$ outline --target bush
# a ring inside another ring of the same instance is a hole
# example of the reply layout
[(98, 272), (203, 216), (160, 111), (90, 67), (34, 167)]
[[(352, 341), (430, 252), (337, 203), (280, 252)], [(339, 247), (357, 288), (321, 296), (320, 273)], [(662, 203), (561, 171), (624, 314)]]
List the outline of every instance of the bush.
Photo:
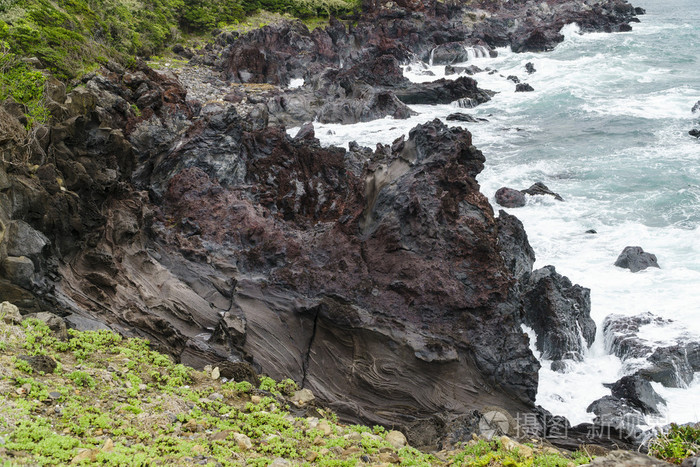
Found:
[(700, 452), (700, 429), (689, 425), (683, 425), (671, 424), (669, 431), (658, 436), (649, 444), (649, 454), (671, 463), (680, 464), (684, 459)]

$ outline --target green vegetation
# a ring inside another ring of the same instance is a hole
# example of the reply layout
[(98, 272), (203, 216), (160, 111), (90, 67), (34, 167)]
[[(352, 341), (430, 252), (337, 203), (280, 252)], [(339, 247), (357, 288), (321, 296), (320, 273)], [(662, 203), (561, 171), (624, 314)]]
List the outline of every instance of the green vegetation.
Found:
[(672, 424), (668, 432), (659, 435), (649, 444), (649, 454), (671, 463), (680, 464), (684, 459), (700, 452), (700, 427), (695, 427), (687, 425), (682, 425)]
[(245, 24), (244, 30), (249, 29), (246, 19), (262, 10), (303, 18), (313, 23), (320, 16), (349, 14), (360, 6), (359, 0), (78, 0), (0, 0), (0, 101), (9, 97), (27, 106), (28, 127), (34, 123), (47, 121), (50, 115), (44, 104), (44, 86), (47, 74), (33, 68), (38, 65), (60, 80), (67, 81), (80, 77), (112, 60), (127, 66), (134, 61), (135, 56), (150, 57), (166, 50), (169, 45), (179, 42), (206, 40), (215, 28), (235, 29), (241, 24)]
[[(213, 379), (210, 372), (200, 372), (173, 362), (169, 357), (152, 350), (148, 342), (140, 339), (128, 339), (107, 331), (87, 332), (70, 331), (68, 340), (59, 340), (42, 321), (25, 320), (20, 327), (0, 322), (0, 462), (27, 465), (55, 465), (99, 463), (107, 465), (140, 465), (163, 464), (186, 465), (269, 465), (276, 458), (288, 459), (293, 465), (353, 466), (368, 462), (419, 466), (442, 465), (564, 466), (580, 463), (578, 458), (534, 449), (531, 456), (504, 448), (499, 441), (474, 440), (453, 451), (428, 454), (393, 440), (385, 428), (341, 424), (331, 412), (316, 407), (303, 417), (291, 415), (302, 412), (287, 399), (299, 389), (290, 378), (279, 382), (262, 375), (258, 389), (245, 381), (223, 381)], [(57, 362), (55, 370), (45, 374), (32, 367), (32, 361)]]

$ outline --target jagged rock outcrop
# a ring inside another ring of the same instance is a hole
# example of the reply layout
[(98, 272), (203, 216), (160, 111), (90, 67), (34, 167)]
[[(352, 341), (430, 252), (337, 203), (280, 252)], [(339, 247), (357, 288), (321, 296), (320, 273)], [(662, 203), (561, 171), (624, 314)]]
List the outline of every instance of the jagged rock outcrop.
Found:
[[(528, 410), (536, 393), (538, 365), (518, 324), (519, 299), (499, 248), (497, 222), (474, 177), (482, 170), (484, 158), (465, 129), (449, 129), (438, 120), (419, 126), (407, 137), (373, 151), (354, 145), (352, 150), (320, 147), (309, 126), (292, 139), (280, 127), (250, 128), (232, 108), (212, 108), (195, 119), (178, 86), (170, 77), (141, 69), (120, 76), (107, 71), (87, 81), (89, 111), (53, 125), (48, 150), (58, 156), (39, 165), (53, 169), (50, 176), (29, 178), (20, 165), (4, 167), (8, 182), (3, 192), (14, 218), (2, 222), (32, 240), (21, 246), (40, 256), (35, 273), (39, 286), (28, 290), (20, 284), (11, 285), (28, 297), (16, 302), (24, 314), (47, 305), (77, 321), (97, 318), (113, 329), (146, 337), (185, 363), (198, 366), (223, 360), (245, 361), (271, 376), (295, 378), (347, 418), (404, 427), (418, 443), (430, 443), (447, 434), (464, 412), (485, 405), (498, 405), (516, 412)], [(151, 92), (150, 103), (137, 117), (129, 103)], [(15, 253), (17, 235), (3, 237), (2, 251)], [(32, 224), (29, 211), (40, 214)]]
[(630, 23), (639, 21), (636, 17), (639, 13), (627, 2), (623, 0), (602, 1), (591, 4), (551, 1), (540, 3), (535, 6), (531, 4), (491, 2), (484, 0), (474, 4), (490, 15), (483, 21), (475, 21), (473, 36), (483, 40), (492, 47), (510, 46), (514, 52), (538, 52), (550, 50), (565, 38), (559, 31), (565, 24), (577, 23), (583, 32), (600, 31), (610, 32), (627, 31), (631, 29)]
[(534, 329), (537, 334), (536, 346), (544, 358), (553, 360), (570, 359), (581, 359), (585, 349), (593, 343), (597, 327), (590, 316), (590, 290), (581, 286), (572, 284), (569, 279), (557, 273), (553, 266), (547, 266), (534, 271), (528, 277), (524, 285), (523, 306), (523, 322)]
[(630, 375), (622, 378), (610, 386), (612, 396), (629, 402), (633, 406), (646, 414), (660, 414), (659, 406), (665, 404), (665, 400), (656, 393), (649, 382), (638, 375)]
[(535, 254), (529, 243), (528, 238), (521, 221), (516, 217), (500, 210), (498, 214), (497, 222), (499, 227), (498, 234), (498, 238), (501, 249), (501, 254), (507, 266), (514, 276), (519, 280), (527, 276), (533, 271), (533, 267), (535, 260)]
[(530, 85), (527, 83), (517, 83), (516, 85), (515, 92), (533, 92), (534, 88)]
[[(576, 2), (551, 0), (542, 4), (495, 2), (483, 2), (466, 6), (429, 1), (420, 3), (421, 7), (407, 9), (398, 4), (377, 5), (364, 13), (356, 24), (346, 25), (333, 18), (327, 28), (310, 31), (300, 22), (283, 22), (269, 25), (233, 39), (228, 31), (217, 37), (214, 46), (204, 49), (192, 62), (212, 66), (220, 70), (223, 78), (236, 83), (263, 83), (280, 87), (272, 96), (255, 103), (266, 106), (272, 124), (298, 125), (316, 119), (322, 122), (351, 123), (386, 117), (407, 118), (412, 113), (394, 97), (406, 104), (447, 103), (467, 97), (471, 108), (491, 97), (470, 81), (412, 84), (403, 78), (399, 67), (384, 67), (392, 59), (396, 65), (418, 60), (448, 65), (469, 60), (470, 55), (495, 55), (494, 46), (512, 45), (514, 51), (547, 50), (563, 39), (559, 31), (564, 24), (578, 22), (585, 31), (618, 30), (635, 19), (635, 10), (625, 0), (601, 0), (593, 7)], [(293, 79), (304, 78), (304, 85), (296, 90), (285, 89)], [(462, 70), (470, 74), (477, 70), (467, 68)], [(519, 90), (532, 90), (523, 84)]]

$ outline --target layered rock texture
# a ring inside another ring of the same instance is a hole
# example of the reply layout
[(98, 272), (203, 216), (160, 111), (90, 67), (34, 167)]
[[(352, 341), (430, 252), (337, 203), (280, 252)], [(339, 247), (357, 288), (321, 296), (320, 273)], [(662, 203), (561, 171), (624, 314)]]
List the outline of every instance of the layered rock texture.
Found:
[[(407, 136), (376, 148), (322, 148), (308, 124), (293, 138), (273, 123), (306, 121), (311, 116), (341, 122), (369, 120), (389, 114), (398, 119), (411, 113), (406, 103), (465, 100), (474, 105), (491, 97), (470, 78), (413, 86), (404, 79), (398, 64), (414, 56), (426, 56), (439, 44), (500, 45), (505, 38), (531, 51), (557, 41), (530, 19), (510, 33), (504, 13), (483, 5), (486, 22), (443, 22), (456, 11), (440, 3), (377, 9), (349, 30), (339, 21), (312, 33), (298, 23), (264, 28), (243, 37), (219, 40), (221, 54), (211, 63), (228, 81), (266, 84), (214, 104), (187, 99), (187, 91), (173, 74), (156, 72), (141, 64), (128, 71), (112, 63), (67, 95), (61, 83), (53, 83), (48, 98), (55, 120), (28, 133), (13, 114), (0, 108), (0, 207), (0, 295), (26, 313), (54, 311), (78, 328), (98, 328), (103, 324), (126, 334), (143, 336), (184, 363), (199, 367), (222, 360), (244, 361), (275, 378), (295, 378), (348, 419), (401, 427), (415, 445), (466, 436), (475, 409), (496, 405), (517, 413), (534, 410), (538, 366), (521, 323), (538, 328), (538, 347), (555, 359), (574, 358), (593, 338), (587, 292), (549, 268), (532, 272), (533, 256), (520, 222), (504, 213), (497, 219), (475, 180), (485, 160), (465, 129), (450, 129), (438, 120), (416, 126)], [(570, 19), (583, 18), (585, 28), (611, 29), (633, 16), (615, 0), (583, 6)], [(551, 0), (541, 19), (564, 18), (573, 4)], [(275, 86), (302, 76), (308, 83), (295, 94)], [(455, 47), (442, 47), (440, 57), (444, 59)], [(517, 42), (521, 30), (531, 38)]]

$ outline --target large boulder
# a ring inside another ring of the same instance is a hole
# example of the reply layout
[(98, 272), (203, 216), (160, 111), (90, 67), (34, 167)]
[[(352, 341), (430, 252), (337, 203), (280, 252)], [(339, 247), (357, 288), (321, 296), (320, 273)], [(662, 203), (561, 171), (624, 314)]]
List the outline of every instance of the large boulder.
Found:
[(27, 223), (21, 220), (15, 220), (10, 223), (7, 234), (7, 254), (11, 256), (35, 256), (41, 253), (44, 248), (49, 244), (48, 238), (42, 233), (34, 229)]
[(635, 246), (626, 246), (613, 264), (616, 266), (622, 268), (630, 269), (631, 272), (637, 272), (650, 267), (660, 268), (655, 255), (644, 251), (641, 247)]
[(447, 104), (462, 99), (468, 98), (475, 105), (489, 101), (494, 93), (478, 88), (476, 81), (470, 77), (462, 76), (454, 80), (450, 80), (442, 79), (427, 83), (413, 83), (399, 89), (394, 90), (397, 97), (403, 102), (408, 105), (419, 104)]
[(496, 191), (495, 195), (495, 199), (498, 204), (504, 207), (510, 208), (519, 207), (525, 206), (526, 202), (525, 197), (521, 191), (507, 187), (501, 187)]
[(625, 400), (612, 396), (605, 396), (595, 401), (588, 406), (586, 410), (595, 414), (594, 425), (600, 427), (601, 430), (611, 431), (619, 433), (623, 438), (636, 443), (641, 441), (643, 432), (640, 426), (645, 424), (644, 414)]
[(442, 44), (434, 48), (430, 53), (428, 59), (431, 65), (448, 65), (465, 62), (469, 60), (469, 54), (464, 43), (456, 42), (451, 42)]
[(665, 405), (666, 401), (660, 396), (656, 392), (652, 387), (649, 381), (638, 375), (629, 375), (623, 377), (619, 380), (610, 386), (612, 396), (625, 401), (630, 405), (641, 411), (645, 414), (660, 414), (660, 405)]
[(578, 285), (573, 285), (569, 279), (557, 273), (553, 266), (546, 266), (533, 272), (524, 284), (523, 305), (523, 322), (535, 330), (537, 335), (536, 346), (545, 358), (553, 360), (570, 359), (580, 360), (586, 348), (592, 344), (595, 338), (596, 326), (590, 315), (590, 290)]

